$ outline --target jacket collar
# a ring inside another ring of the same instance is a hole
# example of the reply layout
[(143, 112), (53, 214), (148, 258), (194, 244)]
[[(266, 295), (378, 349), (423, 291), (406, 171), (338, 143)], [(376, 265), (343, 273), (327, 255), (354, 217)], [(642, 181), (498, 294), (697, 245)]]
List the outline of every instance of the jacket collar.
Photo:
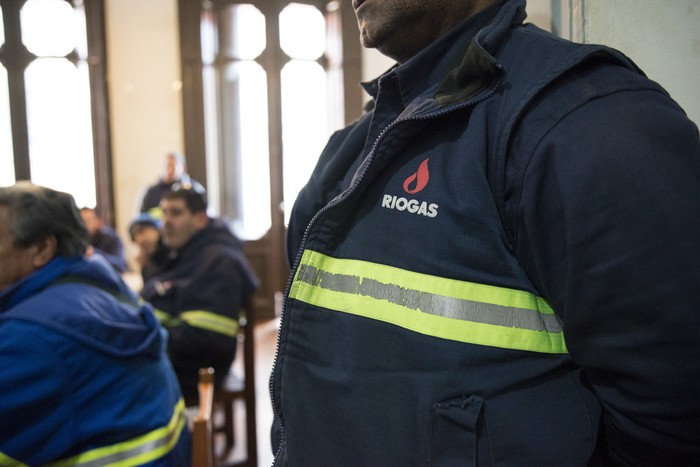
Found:
[(454, 65), (442, 80), (435, 95), (436, 100), (441, 104), (446, 104), (464, 101), (492, 85), (499, 79), (503, 72), (494, 55), (509, 30), (513, 27), (522, 24), (526, 17), (525, 6), (525, 0), (508, 0), (500, 4), (496, 4), (483, 12), (493, 8), (498, 10), (491, 13), (492, 20), (475, 34), (464, 53), (460, 55)]
[(4, 311), (12, 307), (26, 298), (40, 291), (52, 282), (66, 273), (78, 260), (77, 258), (70, 259), (62, 257), (55, 257), (43, 267), (35, 272), (17, 282), (0, 294), (0, 311)]
[(381, 85), (395, 76), (405, 107), (422, 95), (428, 93), (443, 105), (462, 101), (476, 94), (496, 81), (500, 76), (501, 70), (492, 54), (512, 25), (521, 24), (525, 17), (525, 0), (503, 0), (468, 18), (404, 64), (396, 65), (378, 78), (361, 85), (376, 100)]

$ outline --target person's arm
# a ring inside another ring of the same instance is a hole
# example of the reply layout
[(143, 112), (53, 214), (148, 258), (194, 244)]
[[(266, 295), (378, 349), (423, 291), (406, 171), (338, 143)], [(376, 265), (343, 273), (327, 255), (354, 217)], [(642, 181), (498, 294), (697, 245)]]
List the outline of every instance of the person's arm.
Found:
[(73, 411), (64, 386), (64, 375), (59, 374), (63, 365), (57, 360), (55, 351), (40, 336), (46, 329), (34, 324), (7, 321), (0, 323), (0, 421), (0, 465), (11, 464), (10, 458), (28, 465), (39, 465), (55, 459), (59, 455), (64, 452), (73, 426)]
[(199, 253), (198, 262), (190, 264), (178, 264), (177, 268), (188, 271), (186, 275), (177, 273), (177, 279), (167, 280), (175, 271), (166, 272), (155, 276), (147, 283), (142, 292), (144, 299), (151, 301), (156, 309), (170, 314), (183, 321), (182, 325), (169, 326), (169, 348), (171, 355), (182, 356), (183, 360), (212, 361), (232, 357), (236, 347), (230, 343), (235, 340), (238, 324), (239, 312), (253, 291), (247, 272), (243, 266), (226, 255), (205, 250)]
[(116, 254), (111, 254), (105, 251), (98, 248), (93, 247), (92, 254), (98, 254), (104, 257), (105, 259), (117, 272), (122, 273), (126, 272), (127, 266), (126, 261), (123, 255)]
[(628, 90), (597, 98), (571, 112), (547, 133), (538, 144), (524, 174), (517, 210), (516, 252), (531, 279), (562, 320), (566, 341), (572, 360), (583, 367), (590, 386), (603, 406), (602, 435), (612, 461), (625, 465), (688, 465), (689, 461), (700, 462), (700, 262), (696, 257), (700, 241), (700, 144), (697, 131), (673, 102), (660, 92)]
[(103, 227), (100, 231), (95, 242), (92, 245), (92, 251), (88, 251), (88, 256), (97, 253), (104, 257), (114, 269), (121, 273), (127, 271), (127, 265), (124, 253), (124, 246), (116, 231), (110, 228)]

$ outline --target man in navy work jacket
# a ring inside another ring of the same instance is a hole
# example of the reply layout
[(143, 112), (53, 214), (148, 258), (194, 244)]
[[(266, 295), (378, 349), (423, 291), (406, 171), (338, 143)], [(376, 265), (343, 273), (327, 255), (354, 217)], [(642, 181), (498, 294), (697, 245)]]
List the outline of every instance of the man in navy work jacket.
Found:
[(199, 185), (174, 185), (172, 191), (165, 192), (160, 203), (163, 215), (161, 230), (163, 243), (172, 251), (154, 268), (158, 271), (148, 279), (141, 292), (142, 297), (153, 304), (161, 323), (169, 330), (168, 353), (188, 404), (196, 400), (199, 367), (213, 367), (217, 384), (224, 379), (235, 357), (239, 314), (256, 289), (258, 282), (244, 255), (241, 244), (222, 220), (208, 217), (206, 193)]
[(174, 372), (165, 352), (165, 335), (150, 306), (140, 304), (138, 298), (119, 278), (115, 270), (99, 255), (88, 258), (83, 254), (88, 246), (87, 231), (72, 196), (23, 181), (0, 190), (0, 466), (54, 465), (187, 466), (190, 461), (190, 438), (186, 427), (185, 408)]
[(645, 77), (627, 57), (604, 46), (573, 44), (525, 23), (525, 0), (353, 0), (363, 45), (376, 48), (399, 64), (365, 86), (375, 107), (331, 138), (292, 212), (287, 243), (293, 278), (286, 295), (271, 386), (276, 425), (276, 466), (328, 466), (494, 465), (498, 466), (653, 465), (700, 465), (700, 265), (696, 253), (700, 239), (700, 149), (697, 128), (661, 87)]

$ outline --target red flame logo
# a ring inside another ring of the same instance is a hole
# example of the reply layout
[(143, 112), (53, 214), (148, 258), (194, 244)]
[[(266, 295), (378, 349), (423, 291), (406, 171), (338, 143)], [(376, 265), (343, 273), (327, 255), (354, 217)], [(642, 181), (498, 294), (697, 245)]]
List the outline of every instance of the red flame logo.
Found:
[(417, 193), (421, 191), (425, 188), (428, 183), (429, 179), (428, 158), (423, 161), (420, 165), (418, 169), (415, 173), (411, 175), (404, 181), (403, 186), (404, 191), (409, 194), (413, 194)]

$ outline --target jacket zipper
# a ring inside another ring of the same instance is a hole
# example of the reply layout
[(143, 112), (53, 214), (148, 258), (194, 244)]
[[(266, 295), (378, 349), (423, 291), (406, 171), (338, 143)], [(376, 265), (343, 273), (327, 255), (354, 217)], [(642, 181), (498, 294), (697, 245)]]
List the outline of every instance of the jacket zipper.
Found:
[(406, 117), (395, 120), (385, 127), (377, 137), (363, 165), (363, 169), (355, 178), (351, 186), (316, 212), (308, 223), (301, 241), (285, 288), (284, 299), (281, 308), (279, 330), (269, 385), (270, 394), (273, 411), (273, 420), (280, 421), (280, 437), (279, 446), (275, 452), (273, 466), (276, 467), (278, 458), (284, 447), (285, 441), (284, 425), (278, 412), (275, 399), (274, 386), (276, 367), (279, 356), (281, 335), (284, 324), (285, 311), (289, 293), (297, 269), (304, 251), (307, 238), (314, 224), (324, 213), (346, 200), (355, 190), (362, 181), (372, 163), (382, 139), (387, 133), (400, 124), (411, 121), (427, 120), (440, 117), (471, 106), (475, 106), (493, 95), (500, 86), (501, 81), (499, 76), (484, 92), (462, 103), (427, 114)]

